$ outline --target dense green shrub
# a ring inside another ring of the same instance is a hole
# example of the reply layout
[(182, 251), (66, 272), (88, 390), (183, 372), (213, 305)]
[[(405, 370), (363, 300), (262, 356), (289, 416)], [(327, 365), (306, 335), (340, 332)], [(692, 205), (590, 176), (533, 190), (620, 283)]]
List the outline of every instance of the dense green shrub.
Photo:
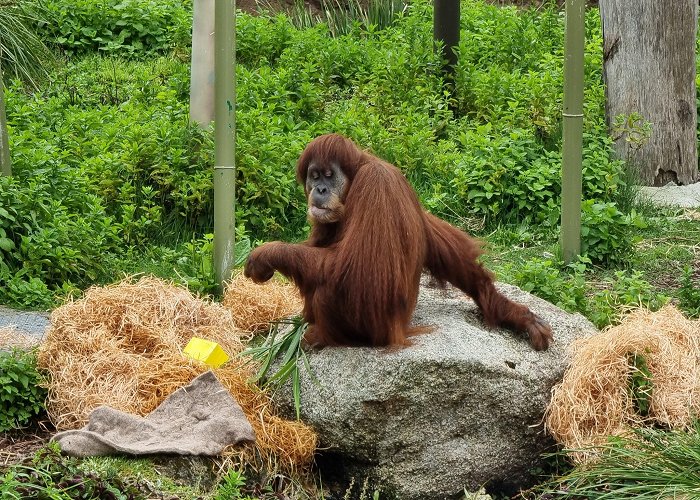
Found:
[[(49, 156), (42, 158), (47, 151), (33, 156), (35, 168), (31, 174), (18, 173), (16, 177), (0, 177), (0, 234), (4, 235), (0, 249), (0, 296), (11, 303), (26, 305), (33, 292), (43, 297), (42, 303), (46, 301), (45, 289), (64, 290), (71, 285), (86, 286), (102, 276), (104, 254), (116, 250), (116, 229), (106, 214), (101, 200), (93, 194), (89, 194), (85, 178), (77, 171), (64, 167)], [(24, 292), (29, 297), (21, 297)]]
[[(427, 207), (456, 217), (484, 216), (489, 220), (549, 219), (557, 211), (559, 192), (562, 19), (553, 5), (540, 11), (501, 8), (476, 2), (463, 12), (463, 39), (455, 89), (456, 101), (444, 90), (439, 59), (432, 47), (432, 3), (423, 1), (412, 4), (385, 29), (372, 29), (360, 23), (346, 34), (334, 38), (324, 24), (300, 30), (285, 16), (238, 14), (238, 42), (237, 163), (240, 181), (237, 214), (249, 233), (266, 239), (282, 234), (301, 236), (303, 225), (303, 202), (292, 171), (297, 156), (307, 141), (322, 132), (340, 131), (404, 170)], [(194, 228), (211, 220), (211, 135), (187, 127), (187, 65), (158, 60), (152, 72), (139, 65), (124, 71), (123, 61), (86, 59), (63, 69), (43, 100), (36, 99), (22, 110), (9, 110), (17, 127), (27, 126), (31, 134), (51, 140), (47, 131), (60, 130), (63, 155), (95, 180), (93, 192), (107, 200), (107, 208), (128, 244), (142, 245), (154, 236), (151, 230), (175, 214)], [(600, 107), (588, 102), (584, 173), (586, 198), (611, 202), (622, 179), (622, 164), (612, 161)], [(185, 8), (172, 1), (149, 17), (149, 24), (180, 26), (181, 18), (162, 14)], [(78, 18), (93, 19), (87, 4), (68, 7), (58, 0), (50, 4)], [(588, 94), (599, 100), (602, 84), (593, 73), (587, 84)], [(599, 50), (586, 62), (593, 67), (601, 62)], [(599, 22), (588, 20), (589, 31), (599, 32)], [(77, 24), (66, 30), (81, 34)]]
[[(15, 160), (15, 171), (21, 175), (36, 170), (36, 155), (50, 156), (53, 163), (59, 166), (57, 176), (76, 175), (76, 169), (85, 180), (80, 186), (103, 201), (106, 213), (112, 217), (115, 226), (126, 245), (141, 245), (156, 235), (164, 218), (180, 217), (192, 226), (210, 219), (212, 182), (209, 167), (213, 162), (211, 134), (189, 125), (187, 107), (177, 99), (177, 90), (167, 85), (172, 81), (153, 77), (151, 73), (145, 74), (141, 65), (132, 76), (120, 74), (109, 84), (113, 96), (123, 95), (127, 99), (114, 105), (96, 104), (95, 100), (102, 99), (102, 91), (93, 92), (94, 73), (100, 73), (114, 62), (104, 59), (93, 60), (82, 64), (64, 81), (50, 89), (47, 97), (36, 95), (29, 99), (23, 99), (20, 93), (8, 93), (8, 114), (18, 132), (12, 135), (12, 149)], [(84, 79), (77, 72), (91, 66), (98, 68)], [(163, 71), (169, 70), (179, 77), (172, 67), (161, 65)]]
[(41, 21), (38, 26), (39, 33), (47, 43), (56, 45), (68, 53), (86, 53), (92, 51), (101, 51), (105, 53), (135, 56), (168, 50), (177, 45), (186, 47), (191, 27), (188, 1), (176, 0), (159, 1), (151, 0), (107, 0), (100, 2), (89, 0), (47, 0), (42, 3), (47, 21)]
[(236, 63), (248, 67), (258, 67), (268, 65), (275, 65), (282, 52), (286, 49), (296, 31), (285, 15), (272, 16), (264, 15), (259, 16), (239, 15), (236, 21)]
[[(178, 102), (185, 103), (189, 97), (190, 85), (189, 67), (177, 58), (163, 57), (149, 58), (144, 62), (122, 59), (124, 58), (91, 54), (71, 59), (69, 64), (56, 69), (49, 84), (40, 89), (41, 98), (55, 98), (67, 108), (62, 112), (68, 115), (75, 109), (92, 109), (108, 106), (119, 106), (127, 102), (140, 103), (145, 107), (164, 106), (172, 106), (172, 98)], [(89, 122), (83, 126), (90, 126)]]
[(635, 234), (637, 229), (646, 227), (646, 223), (642, 217), (634, 211), (627, 215), (620, 212), (614, 203), (603, 203), (587, 200), (582, 203), (581, 228), (581, 250), (583, 254), (588, 256), (593, 262), (606, 264), (626, 262), (633, 251), (636, 238)]
[(478, 127), (474, 130), (464, 130), (457, 138), (458, 143), (464, 148), (459, 164), (455, 166), (454, 177), (451, 182), (456, 189), (458, 198), (466, 201), (472, 213), (498, 219), (509, 213), (517, 213), (521, 217), (545, 214), (553, 208), (552, 201), (560, 189), (558, 177), (557, 157), (552, 153), (549, 157), (533, 136), (532, 131), (516, 129), (506, 136), (494, 132), (489, 123)]
[(34, 352), (17, 349), (10, 351), (0, 351), (0, 432), (23, 427), (44, 410), (44, 402), (47, 391), (39, 385), (42, 379), (36, 368), (36, 357)]
[(570, 264), (564, 271), (562, 263), (551, 259), (532, 258), (520, 266), (511, 265), (508, 270), (508, 279), (524, 290), (532, 293), (570, 312), (586, 310), (586, 286), (584, 276), (586, 265), (586, 259)]

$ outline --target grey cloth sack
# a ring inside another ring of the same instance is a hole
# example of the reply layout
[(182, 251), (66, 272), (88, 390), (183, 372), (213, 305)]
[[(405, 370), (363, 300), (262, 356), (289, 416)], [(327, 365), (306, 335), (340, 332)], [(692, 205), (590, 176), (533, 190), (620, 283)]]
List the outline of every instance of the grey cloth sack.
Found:
[(152, 412), (144, 417), (136, 416), (105, 406), (95, 408), (90, 415), (88, 424), (81, 429), (57, 433), (51, 440), (58, 442), (63, 452), (69, 455), (79, 457), (119, 454), (141, 455), (167, 453), (186, 455), (218, 455), (226, 446), (246, 441), (255, 441), (254, 431), (237, 402), (210, 370), (197, 377), (189, 384), (176, 390)]

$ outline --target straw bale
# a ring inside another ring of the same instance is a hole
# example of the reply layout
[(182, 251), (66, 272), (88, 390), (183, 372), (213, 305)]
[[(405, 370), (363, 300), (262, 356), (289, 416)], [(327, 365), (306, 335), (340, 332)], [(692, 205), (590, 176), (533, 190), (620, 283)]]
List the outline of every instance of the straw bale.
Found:
[(268, 394), (249, 383), (254, 367), (238, 356), (250, 336), (236, 327), (230, 310), (221, 305), (194, 297), (189, 291), (153, 277), (144, 277), (139, 280), (127, 279), (114, 285), (89, 289), (81, 300), (70, 302), (56, 309), (51, 316), (51, 324), (39, 352), (39, 367), (49, 372), (50, 376), (47, 410), (52, 423), (60, 430), (79, 428), (85, 424), (91, 411), (101, 404), (134, 414), (145, 415), (152, 411), (171, 393), (208, 369), (204, 364), (185, 357), (182, 351), (191, 337), (196, 336), (217, 342), (231, 357), (230, 361), (213, 372), (238, 401), (255, 431), (257, 440), (254, 446), (230, 451), (248, 460), (264, 461), (288, 469), (304, 466), (311, 461), (317, 440), (315, 433), (302, 423), (285, 421), (276, 416)]
[[(546, 429), (566, 448), (577, 451), (571, 454), (575, 461), (582, 462), (595, 457), (596, 453), (592, 448), (605, 442), (608, 436), (627, 435), (632, 426), (659, 425), (670, 428), (686, 428), (700, 409), (700, 321), (687, 319), (673, 305), (667, 305), (657, 312), (639, 309), (628, 314), (619, 325), (589, 337), (576, 340), (571, 346), (571, 363), (564, 375), (562, 382), (553, 388), (552, 397), (546, 415)], [(643, 355), (651, 374), (653, 386), (648, 416), (644, 417), (635, 412), (633, 400), (629, 390), (629, 379), (633, 369), (629, 354)]]
[(297, 288), (291, 283), (278, 279), (274, 279), (262, 284), (257, 284), (240, 273), (236, 273), (226, 287), (222, 303), (232, 314), (237, 327), (244, 331), (253, 333), (269, 329), (270, 322), (297, 314), (302, 310), (302, 301)]
[(25, 349), (29, 349), (38, 345), (39, 341), (38, 339), (17, 330), (16, 326), (12, 325), (10, 326), (0, 327), (0, 350), (16, 348)]

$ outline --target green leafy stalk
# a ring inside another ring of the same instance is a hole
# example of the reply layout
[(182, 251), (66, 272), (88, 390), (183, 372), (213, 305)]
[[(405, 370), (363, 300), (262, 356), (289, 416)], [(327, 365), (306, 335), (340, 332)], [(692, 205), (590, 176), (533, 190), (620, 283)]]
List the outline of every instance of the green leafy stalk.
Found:
[[(272, 325), (270, 333), (266, 340), (259, 346), (251, 347), (242, 352), (242, 356), (248, 356), (260, 363), (260, 367), (253, 380), (264, 388), (270, 388), (276, 391), (291, 379), (296, 418), (300, 419), (301, 396), (300, 365), (303, 364), (307, 372), (313, 376), (308, 359), (301, 346), (308, 324), (300, 316), (276, 322)], [(282, 359), (276, 372), (270, 373), (275, 362), (281, 355)], [(289, 331), (285, 333), (279, 330), (284, 326), (290, 326)]]
[(628, 386), (633, 400), (635, 409), (639, 415), (644, 417), (648, 416), (650, 407), (653, 388), (653, 380), (651, 371), (649, 369), (644, 355), (636, 353), (629, 353), (627, 357), (631, 369)]

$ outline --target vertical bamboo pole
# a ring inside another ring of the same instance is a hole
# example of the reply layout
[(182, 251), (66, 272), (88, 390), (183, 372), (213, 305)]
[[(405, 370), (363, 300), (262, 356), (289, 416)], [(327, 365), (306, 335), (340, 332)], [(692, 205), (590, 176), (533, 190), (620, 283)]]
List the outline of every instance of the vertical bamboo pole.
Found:
[(234, 248), (235, 226), (235, 50), (235, 0), (216, 0), (215, 7), (215, 156), (214, 179), (214, 266), (217, 283), (222, 287), (225, 280), (229, 279), (235, 262)]
[(564, 262), (569, 263), (580, 254), (580, 245), (582, 186), (582, 147), (583, 125), (583, 96), (585, 21), (585, 0), (566, 0), (565, 52), (564, 67), (563, 141), (561, 232), (561, 243)]

